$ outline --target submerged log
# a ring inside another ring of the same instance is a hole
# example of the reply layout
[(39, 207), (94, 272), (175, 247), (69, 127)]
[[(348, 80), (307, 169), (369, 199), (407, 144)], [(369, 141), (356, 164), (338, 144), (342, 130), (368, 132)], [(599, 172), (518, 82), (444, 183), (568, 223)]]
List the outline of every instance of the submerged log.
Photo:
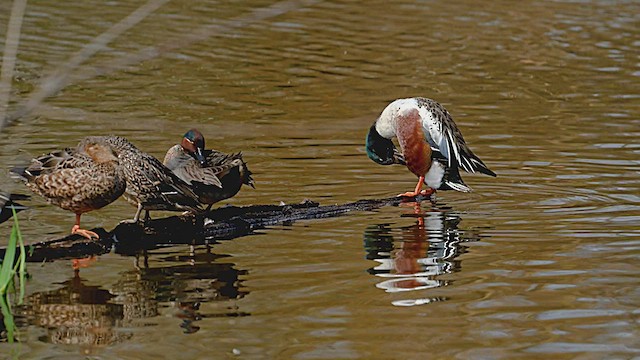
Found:
[[(107, 253), (114, 247), (116, 253), (130, 255), (137, 254), (142, 250), (146, 250), (179, 244), (198, 245), (211, 243), (220, 240), (226, 240), (248, 235), (256, 230), (279, 224), (287, 225), (299, 220), (324, 218), (341, 216), (354, 211), (370, 211), (385, 206), (397, 206), (404, 201), (419, 202), (429, 199), (424, 196), (418, 196), (414, 199), (393, 197), (381, 199), (361, 200), (340, 205), (329, 205), (321, 206), (316, 202), (306, 200), (299, 204), (277, 205), (226, 206), (212, 211), (203, 216), (183, 215), (150, 220), (146, 225), (127, 223), (121, 223), (110, 232), (102, 228), (91, 229), (101, 237), (96, 240), (90, 240), (77, 235), (72, 235), (59, 239), (43, 241), (30, 245), (27, 261), (32, 262), (50, 261), (60, 259), (80, 258)], [(4, 254), (6, 248), (1, 248), (0, 259)]]

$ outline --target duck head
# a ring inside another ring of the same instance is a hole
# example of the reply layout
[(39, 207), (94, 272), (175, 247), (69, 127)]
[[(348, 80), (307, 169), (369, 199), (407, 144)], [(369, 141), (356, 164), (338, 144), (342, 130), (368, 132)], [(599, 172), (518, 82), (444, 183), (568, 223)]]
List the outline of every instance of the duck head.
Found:
[(108, 145), (104, 143), (100, 142), (87, 141), (83, 143), (82, 148), (85, 153), (91, 157), (94, 162), (99, 164), (103, 163), (112, 162), (118, 162), (118, 158), (113, 149)]
[(205, 144), (205, 140), (202, 134), (196, 129), (190, 129), (184, 136), (181, 143), (182, 149), (198, 161), (201, 165), (205, 165), (206, 161), (204, 154)]
[(402, 155), (396, 148), (392, 141), (380, 135), (376, 129), (376, 122), (371, 127), (367, 135), (366, 142), (366, 151), (369, 158), (375, 162), (382, 165), (401, 164), (405, 163)]

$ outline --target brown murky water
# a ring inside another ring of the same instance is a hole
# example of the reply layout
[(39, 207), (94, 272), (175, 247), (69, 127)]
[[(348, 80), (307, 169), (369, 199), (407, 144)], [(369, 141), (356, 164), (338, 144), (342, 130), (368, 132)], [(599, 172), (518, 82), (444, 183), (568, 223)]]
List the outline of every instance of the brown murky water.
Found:
[[(147, 266), (136, 270), (131, 257), (106, 254), (75, 276), (67, 261), (31, 265), (27, 305), (19, 309), (20, 346), (0, 345), (0, 353), (25, 358), (219, 358), (345, 359), (504, 358), (630, 358), (640, 355), (640, 107), (638, 55), (640, 48), (640, 5), (635, 1), (449, 2), (289, 2), (279, 13), (255, 10), (272, 4), (268, 0), (225, 3), (199, 1), (189, 5), (171, 1), (81, 67), (81, 71), (116, 62), (143, 47), (161, 43), (177, 47), (166, 55), (73, 84), (0, 135), (1, 188), (27, 191), (8, 177), (8, 168), (49, 150), (71, 145), (84, 135), (118, 133), (159, 158), (192, 125), (202, 129), (210, 146), (225, 151), (243, 151), (255, 176), (257, 189), (244, 188), (229, 204), (273, 204), (311, 199), (327, 204), (390, 196), (413, 187), (415, 178), (401, 167), (379, 167), (365, 156), (363, 146), (366, 129), (390, 100), (411, 95), (436, 98), (450, 110), (472, 148), (499, 176), (464, 176), (475, 193), (440, 193), (436, 204), (422, 203), (425, 227), (418, 226), (411, 205), (271, 228), (254, 235), (194, 249), (179, 245), (150, 252)], [(135, 1), (61, 3), (41, 1), (28, 5), (19, 54), (15, 97), (24, 99), (41, 78), (94, 37), (136, 8)], [(38, 241), (67, 234), (74, 216), (33, 197), (31, 210), (19, 215), (28, 241)], [(82, 218), (86, 226), (112, 228), (122, 219), (133, 215), (134, 209), (122, 200)], [(4, 31), (10, 3), (0, 3), (0, 31)], [(198, 34), (207, 23), (211, 28), (190, 45), (185, 34)], [(2, 238), (8, 237), (8, 224), (1, 225)]]

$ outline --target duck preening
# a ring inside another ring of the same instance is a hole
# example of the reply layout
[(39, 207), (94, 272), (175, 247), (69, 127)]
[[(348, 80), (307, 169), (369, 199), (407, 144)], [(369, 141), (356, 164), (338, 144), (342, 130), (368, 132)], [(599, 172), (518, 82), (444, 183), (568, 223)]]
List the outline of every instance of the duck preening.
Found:
[(210, 210), (213, 204), (232, 197), (238, 193), (243, 184), (254, 187), (254, 183), (249, 169), (244, 161), (241, 153), (226, 154), (215, 150), (206, 150), (204, 137), (201, 132), (196, 129), (190, 129), (183, 137), (180, 144), (176, 144), (168, 150), (164, 159), (164, 165), (173, 171), (178, 177), (189, 185), (198, 197), (200, 203), (208, 205), (206, 211)]
[[(395, 100), (388, 105), (370, 128), (366, 140), (366, 151), (369, 158), (382, 165), (403, 164), (420, 179), (414, 190), (398, 195), (412, 197), (419, 194), (428, 195), (437, 190), (455, 190), (469, 193), (472, 189), (464, 183), (460, 175), (459, 169), (472, 173), (478, 172), (495, 177), (495, 173), (488, 168), (479, 157), (475, 155), (467, 145), (461, 133), (449, 113), (442, 105), (431, 99), (418, 97)], [(401, 151), (397, 150), (392, 139), (397, 138)], [(429, 189), (421, 190), (424, 183)]]
[(27, 168), (16, 168), (11, 171), (18, 175), (25, 181), (28, 188), (45, 198), (50, 203), (75, 213), (76, 220), (71, 232), (89, 238), (99, 238), (95, 232), (80, 228), (80, 219), (82, 214), (106, 206), (123, 194), (126, 184), (123, 172), (123, 168), (112, 148), (103, 142), (98, 142), (85, 139), (75, 148), (69, 148), (52, 152), (33, 159)]
[(122, 166), (124, 177), (126, 181), (126, 190), (123, 196), (128, 202), (138, 208), (132, 222), (139, 222), (141, 211), (145, 209), (145, 223), (149, 218), (149, 210), (158, 210), (202, 212), (197, 196), (188, 184), (183, 181), (157, 159), (151, 155), (140, 150), (125, 138), (118, 136), (92, 136), (86, 138), (85, 141), (94, 141), (106, 143), (112, 148)]

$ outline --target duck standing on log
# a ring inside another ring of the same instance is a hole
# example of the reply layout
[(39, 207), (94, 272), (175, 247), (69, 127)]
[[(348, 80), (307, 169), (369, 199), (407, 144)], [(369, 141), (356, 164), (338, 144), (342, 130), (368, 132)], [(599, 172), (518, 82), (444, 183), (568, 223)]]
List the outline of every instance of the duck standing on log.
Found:
[(123, 167), (124, 178), (126, 179), (126, 190), (123, 197), (129, 202), (138, 208), (132, 222), (138, 223), (142, 210), (145, 210), (145, 224), (149, 219), (149, 210), (186, 211), (197, 213), (202, 211), (196, 194), (191, 190), (190, 186), (175, 175), (171, 170), (167, 168), (155, 157), (140, 150), (125, 138), (117, 136), (94, 136), (86, 138), (86, 141), (93, 141), (104, 142), (112, 147)]
[[(419, 194), (428, 196), (438, 190), (455, 190), (468, 193), (472, 189), (464, 183), (459, 172), (460, 168), (470, 173), (478, 172), (495, 177), (495, 173), (488, 168), (479, 157), (475, 155), (467, 145), (460, 131), (447, 110), (436, 101), (426, 98), (417, 97), (396, 100), (388, 105), (371, 127), (366, 138), (366, 150), (368, 157), (377, 163), (384, 165), (399, 164), (406, 165), (409, 170), (419, 178), (418, 182), (414, 190), (397, 196), (414, 197)], [(401, 152), (396, 149), (392, 141), (394, 137), (398, 139)], [(421, 190), (424, 183), (429, 189)]]
[(209, 211), (214, 203), (236, 196), (243, 184), (255, 187), (250, 171), (242, 157), (242, 153), (226, 154), (219, 151), (205, 149), (205, 139), (201, 132), (196, 129), (191, 129), (184, 135), (180, 144), (176, 144), (168, 150), (164, 159), (164, 165), (170, 169), (181, 179), (190, 185), (199, 198), (200, 203), (209, 205), (205, 211)]
[(27, 168), (18, 168), (11, 170), (26, 181), (26, 185), (34, 192), (46, 198), (48, 202), (75, 213), (76, 217), (75, 224), (72, 228), (71, 233), (80, 235), (90, 239), (100, 237), (94, 232), (80, 228), (80, 219), (82, 214), (94, 210), (99, 209), (111, 203), (124, 193), (126, 184), (122, 166), (112, 148), (105, 143), (90, 141), (85, 139), (74, 149), (69, 148), (57, 151), (35, 158)]

